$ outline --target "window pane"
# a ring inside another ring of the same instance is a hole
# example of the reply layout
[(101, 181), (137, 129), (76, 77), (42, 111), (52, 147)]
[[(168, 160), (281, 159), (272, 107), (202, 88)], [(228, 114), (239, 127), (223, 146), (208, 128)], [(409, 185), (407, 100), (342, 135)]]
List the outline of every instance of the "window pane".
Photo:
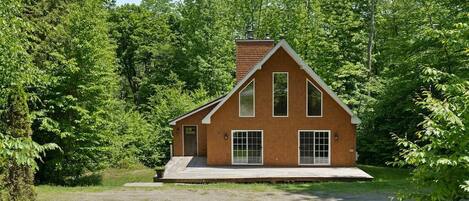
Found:
[(246, 137), (246, 132), (234, 132), (233, 135), (233, 162), (236, 163), (245, 163), (247, 160), (247, 148), (246, 144), (247, 146), (245, 135)]
[(262, 151), (262, 141), (261, 132), (257, 131), (251, 131), (249, 132), (248, 133), (248, 163), (253, 164), (261, 163), (262, 161), (261, 155)]
[(304, 131), (300, 132), (300, 164), (313, 164), (314, 160), (313, 153), (314, 152), (313, 143), (314, 132), (309, 132)]
[(253, 81), (243, 89), (240, 93), (240, 116), (254, 116), (254, 81)]
[(307, 91), (308, 91), (307, 97), (308, 95), (307, 108), (307, 112), (308, 116), (321, 116), (322, 105), (321, 100), (321, 93), (313, 84), (308, 81), (308, 87)]
[(328, 164), (329, 160), (329, 140), (328, 133), (326, 132), (315, 132), (315, 146), (316, 144), (315, 153), (314, 163), (317, 164)]
[(288, 112), (287, 113), (288, 107), (287, 109), (288, 99), (288, 74), (286, 73), (274, 73), (274, 82), (273, 86), (274, 90), (273, 94), (274, 98), (273, 102), (274, 106), (273, 105), (274, 112), (274, 116), (287, 116)]

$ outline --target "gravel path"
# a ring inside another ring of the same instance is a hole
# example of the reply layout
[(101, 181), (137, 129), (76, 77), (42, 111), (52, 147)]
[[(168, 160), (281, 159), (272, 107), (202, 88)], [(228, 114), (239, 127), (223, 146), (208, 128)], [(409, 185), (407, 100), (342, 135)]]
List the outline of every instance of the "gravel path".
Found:
[(266, 192), (247, 191), (237, 190), (188, 190), (166, 189), (155, 190), (129, 189), (122, 190), (113, 190), (101, 192), (72, 192), (56, 194), (51, 197), (42, 197), (39, 194), (39, 200), (62, 201), (126, 201), (130, 200), (139, 201), (164, 201), (169, 200), (174, 201), (185, 200), (196, 201), (215, 200), (217, 201), (222, 200), (235, 201), (248, 200), (259, 201), (263, 200), (282, 201), (287, 200), (298, 201), (302, 200), (323, 201), (386, 201), (391, 200), (388, 195), (380, 193), (355, 194), (349, 195), (332, 194), (317, 192), (313, 194), (297, 193), (280, 191)]

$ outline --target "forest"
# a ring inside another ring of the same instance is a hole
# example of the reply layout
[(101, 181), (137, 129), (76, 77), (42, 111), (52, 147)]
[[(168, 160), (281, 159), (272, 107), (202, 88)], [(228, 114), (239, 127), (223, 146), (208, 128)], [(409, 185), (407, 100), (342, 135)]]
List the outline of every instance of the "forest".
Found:
[(425, 200), (455, 200), (468, 198), (469, 184), (469, 2), (455, 0), (185, 0), (144, 0), (138, 5), (129, 4), (117, 6), (115, 0), (1, 0), (0, 8), (0, 197), (34, 197), (33, 184), (48, 183), (67, 186), (86, 185), (99, 181), (99, 171), (109, 167), (124, 168), (140, 164), (153, 168), (164, 164), (170, 157), (171, 130), (168, 120), (229, 92), (235, 83), (235, 39), (244, 39), (247, 28), (253, 27), (256, 38), (285, 39), (305, 61), (362, 120), (357, 131), (358, 163), (412, 168), (415, 184), (431, 191), (414, 195)]

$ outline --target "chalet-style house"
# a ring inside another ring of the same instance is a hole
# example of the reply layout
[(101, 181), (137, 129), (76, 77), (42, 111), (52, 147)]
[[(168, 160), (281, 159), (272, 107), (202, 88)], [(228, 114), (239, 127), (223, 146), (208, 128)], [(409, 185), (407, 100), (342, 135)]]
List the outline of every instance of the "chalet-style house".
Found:
[(361, 121), (352, 112), (324, 82), (295, 52), (286, 41), (282, 39), (276, 46), (273, 40), (236, 40), (236, 73), (237, 85), (225, 96), (221, 97), (171, 121), (173, 139), (172, 152), (173, 156), (205, 156), (209, 166), (249, 165), (272, 166), (356, 166), (356, 126)]

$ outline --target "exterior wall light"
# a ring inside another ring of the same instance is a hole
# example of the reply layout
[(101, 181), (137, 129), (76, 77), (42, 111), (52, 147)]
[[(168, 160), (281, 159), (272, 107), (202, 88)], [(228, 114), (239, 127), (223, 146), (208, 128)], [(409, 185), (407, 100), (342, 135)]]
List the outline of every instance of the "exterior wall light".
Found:
[(227, 140), (228, 140), (228, 134), (226, 133), (224, 133), (224, 139)]
[(337, 141), (339, 140), (339, 136), (337, 132), (334, 134), (334, 138), (336, 142)]

